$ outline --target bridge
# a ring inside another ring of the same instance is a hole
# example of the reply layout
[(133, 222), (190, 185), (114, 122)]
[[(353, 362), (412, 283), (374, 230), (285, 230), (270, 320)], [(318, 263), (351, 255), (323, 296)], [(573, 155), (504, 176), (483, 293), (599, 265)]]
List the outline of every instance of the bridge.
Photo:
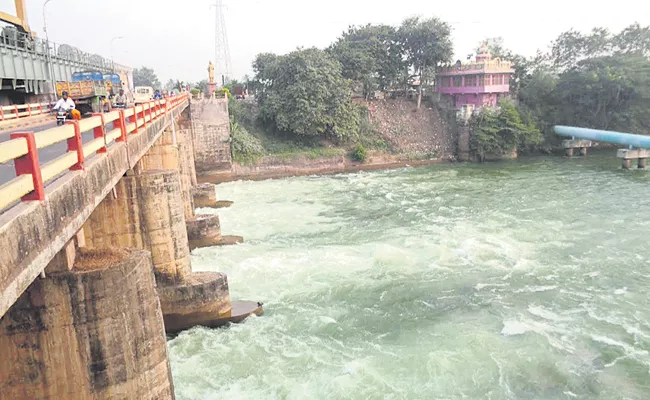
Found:
[[(150, 399), (174, 398), (164, 333), (174, 333), (196, 325), (216, 326), (239, 321), (253, 313), (261, 313), (260, 303), (231, 301), (226, 274), (214, 272), (192, 272), (190, 252), (193, 248), (240, 243), (242, 238), (223, 236), (217, 214), (195, 214), (196, 207), (218, 207), (214, 185), (197, 185), (197, 174), (230, 164), (227, 99), (192, 100), (186, 94), (95, 116), (41, 132), (17, 132), (0, 145), (0, 164), (12, 164), (16, 176), (0, 187), (0, 340), (4, 362), (0, 364), (0, 393), (9, 398), (127, 398)], [(64, 143), (63, 153), (45, 163), (38, 159), (42, 151)]]
[(99, 55), (86, 53), (69, 45), (61, 45), (38, 38), (17, 30), (4, 30), (0, 36), (0, 76), (3, 80), (3, 89), (24, 89), (26, 93), (32, 93), (36, 95), (50, 93), (54, 91), (48, 84), (54, 81), (70, 81), (73, 73), (80, 71), (94, 70), (106, 73), (128, 71), (126, 67), (119, 65)]

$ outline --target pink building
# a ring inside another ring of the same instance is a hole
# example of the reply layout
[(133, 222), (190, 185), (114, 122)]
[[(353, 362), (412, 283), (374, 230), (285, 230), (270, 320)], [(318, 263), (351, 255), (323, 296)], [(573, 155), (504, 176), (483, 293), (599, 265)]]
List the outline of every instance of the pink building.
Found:
[(477, 55), (475, 61), (468, 64), (463, 64), (459, 61), (453, 66), (444, 68), (438, 73), (436, 81), (436, 91), (444, 95), (450, 96), (455, 107), (460, 108), (464, 105), (472, 105), (477, 108), (485, 106), (495, 106), (499, 99), (509, 94), (511, 76), (514, 72), (512, 63), (508, 61), (503, 61), (498, 58), (493, 60), (485, 44)]

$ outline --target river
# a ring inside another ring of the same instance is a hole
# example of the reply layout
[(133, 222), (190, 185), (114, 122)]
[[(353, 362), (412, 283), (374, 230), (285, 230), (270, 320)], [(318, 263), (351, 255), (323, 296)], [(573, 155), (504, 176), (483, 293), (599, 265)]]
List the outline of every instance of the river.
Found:
[(223, 233), (243, 235), (247, 243), (236, 247), (200, 249), (193, 253), (193, 269), (227, 272), (232, 298), (264, 301), (266, 314), (226, 329), (193, 328), (168, 341), (177, 399), (650, 399), (650, 218), (650, 172), (622, 170), (611, 151), (584, 159), (541, 157), (484, 165), (446, 165), (318, 177), (304, 177), (258, 182), (234, 182), (217, 186), (219, 198), (236, 201), (232, 208), (219, 211)]

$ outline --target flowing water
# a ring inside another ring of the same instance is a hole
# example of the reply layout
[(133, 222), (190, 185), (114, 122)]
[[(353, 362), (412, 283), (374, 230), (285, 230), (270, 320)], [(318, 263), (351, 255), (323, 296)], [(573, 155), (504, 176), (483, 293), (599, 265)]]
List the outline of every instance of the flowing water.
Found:
[(219, 198), (236, 201), (231, 209), (219, 211), (224, 232), (246, 236), (244, 246), (204, 249), (193, 252), (194, 269), (227, 272), (232, 298), (264, 301), (265, 315), (223, 330), (195, 328), (168, 341), (177, 399), (650, 399), (650, 245), (650, 172), (620, 170), (611, 153), (586, 159), (536, 158), (516, 162), (480, 165), (451, 165), (318, 177), (303, 177), (260, 182), (235, 182), (218, 186)]

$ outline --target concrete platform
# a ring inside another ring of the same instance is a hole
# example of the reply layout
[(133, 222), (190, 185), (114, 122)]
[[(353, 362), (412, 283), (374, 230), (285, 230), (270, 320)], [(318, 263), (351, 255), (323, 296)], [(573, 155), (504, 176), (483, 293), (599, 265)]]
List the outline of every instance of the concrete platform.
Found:
[(240, 244), (244, 242), (244, 238), (240, 236), (222, 236), (221, 241), (216, 245), (219, 246), (226, 246)]
[(234, 203), (233, 201), (217, 201), (214, 207), (215, 208), (219, 209), (220, 208), (227, 208), (231, 207)]
[(645, 159), (650, 158), (650, 150), (646, 149), (618, 149), (617, 154), (617, 158), (626, 159)]

